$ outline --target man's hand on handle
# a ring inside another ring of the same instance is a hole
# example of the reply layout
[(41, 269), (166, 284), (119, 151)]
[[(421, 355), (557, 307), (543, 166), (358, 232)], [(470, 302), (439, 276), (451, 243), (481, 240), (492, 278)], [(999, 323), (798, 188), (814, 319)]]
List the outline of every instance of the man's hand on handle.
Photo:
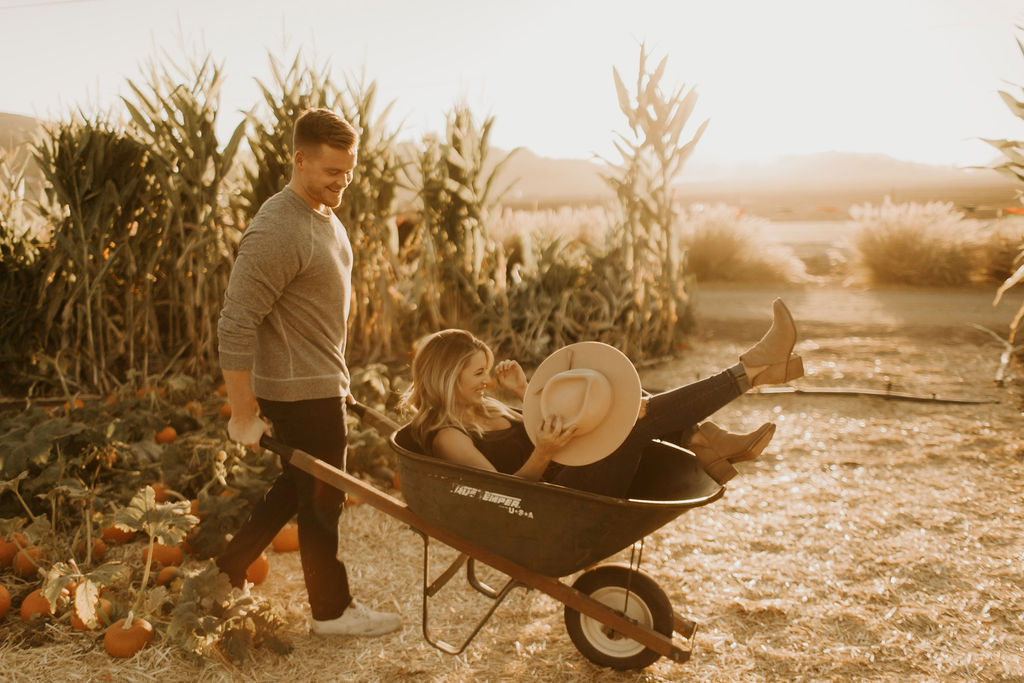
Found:
[(228, 423), (228, 434), (231, 439), (255, 451), (260, 451), (259, 441), (261, 437), (271, 431), (269, 425), (259, 417), (258, 401), (251, 387), (251, 372), (247, 370), (222, 370), (231, 410), (231, 417)]

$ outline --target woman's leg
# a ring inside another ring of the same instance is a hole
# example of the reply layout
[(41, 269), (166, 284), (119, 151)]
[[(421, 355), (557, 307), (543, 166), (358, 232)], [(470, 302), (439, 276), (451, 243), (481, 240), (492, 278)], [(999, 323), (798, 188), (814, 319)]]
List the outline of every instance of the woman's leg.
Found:
[(639, 419), (626, 439), (611, 455), (590, 465), (564, 468), (551, 480), (555, 483), (604, 495), (619, 497), (625, 496), (644, 450), (651, 439), (667, 437), (692, 430), (694, 426), (749, 389), (750, 383), (741, 364), (738, 364), (709, 378), (653, 396), (648, 399), (645, 415)]

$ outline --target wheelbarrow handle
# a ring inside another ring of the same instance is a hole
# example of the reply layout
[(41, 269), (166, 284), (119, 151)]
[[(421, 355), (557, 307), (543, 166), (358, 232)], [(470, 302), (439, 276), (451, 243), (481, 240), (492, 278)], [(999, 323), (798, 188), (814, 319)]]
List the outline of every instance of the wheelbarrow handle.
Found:
[(393, 420), (385, 414), (366, 405), (357, 401), (352, 403), (347, 404), (347, 408), (358, 417), (368, 426), (373, 428), (382, 436), (386, 438), (399, 429), (401, 425)]
[(262, 447), (275, 453), (281, 457), (283, 462), (286, 463), (290, 460), (292, 455), (298, 450), (265, 434), (261, 437), (259, 444)]
[[(377, 431), (382, 436), (387, 437), (400, 428), (399, 424), (383, 413), (359, 402), (348, 404), (348, 409), (352, 411), (360, 420)], [(277, 454), (287, 461), (297, 449), (275, 439), (265, 433), (260, 440), (260, 446)]]

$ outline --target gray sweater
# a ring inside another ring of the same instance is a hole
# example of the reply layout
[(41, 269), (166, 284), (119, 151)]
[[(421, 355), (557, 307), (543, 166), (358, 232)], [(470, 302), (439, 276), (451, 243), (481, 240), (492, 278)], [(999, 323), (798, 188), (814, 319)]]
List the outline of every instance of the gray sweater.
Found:
[(325, 216), (315, 211), (288, 186), (265, 202), (242, 236), (218, 323), (219, 358), (223, 370), (252, 370), (254, 392), (258, 397), (278, 401), (292, 401), (343, 396), (348, 393), (350, 378), (345, 359), (353, 254), (345, 228), (335, 215)]

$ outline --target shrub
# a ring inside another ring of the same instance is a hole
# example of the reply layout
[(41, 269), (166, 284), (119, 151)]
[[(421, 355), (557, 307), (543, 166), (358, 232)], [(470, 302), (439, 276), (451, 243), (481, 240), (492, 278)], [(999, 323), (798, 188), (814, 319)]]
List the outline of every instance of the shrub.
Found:
[(850, 212), (856, 233), (854, 238), (859, 257), (871, 280), (877, 283), (931, 286), (962, 286), (971, 282), (975, 266), (975, 258), (971, 235), (972, 227), (950, 203), (936, 202), (895, 204), (887, 196), (881, 206), (867, 204), (851, 207)]
[(1004, 283), (1024, 262), (1024, 220), (1010, 218), (1001, 220), (983, 227), (978, 232), (977, 255), (978, 279), (986, 283)]
[(804, 264), (785, 246), (767, 244), (760, 234), (768, 228), (768, 220), (746, 216), (734, 207), (720, 205), (712, 207), (692, 207), (681, 216), (682, 229), (681, 242), (686, 249), (686, 270), (699, 282), (719, 281), (738, 282), (791, 283), (807, 281), (808, 277)]

